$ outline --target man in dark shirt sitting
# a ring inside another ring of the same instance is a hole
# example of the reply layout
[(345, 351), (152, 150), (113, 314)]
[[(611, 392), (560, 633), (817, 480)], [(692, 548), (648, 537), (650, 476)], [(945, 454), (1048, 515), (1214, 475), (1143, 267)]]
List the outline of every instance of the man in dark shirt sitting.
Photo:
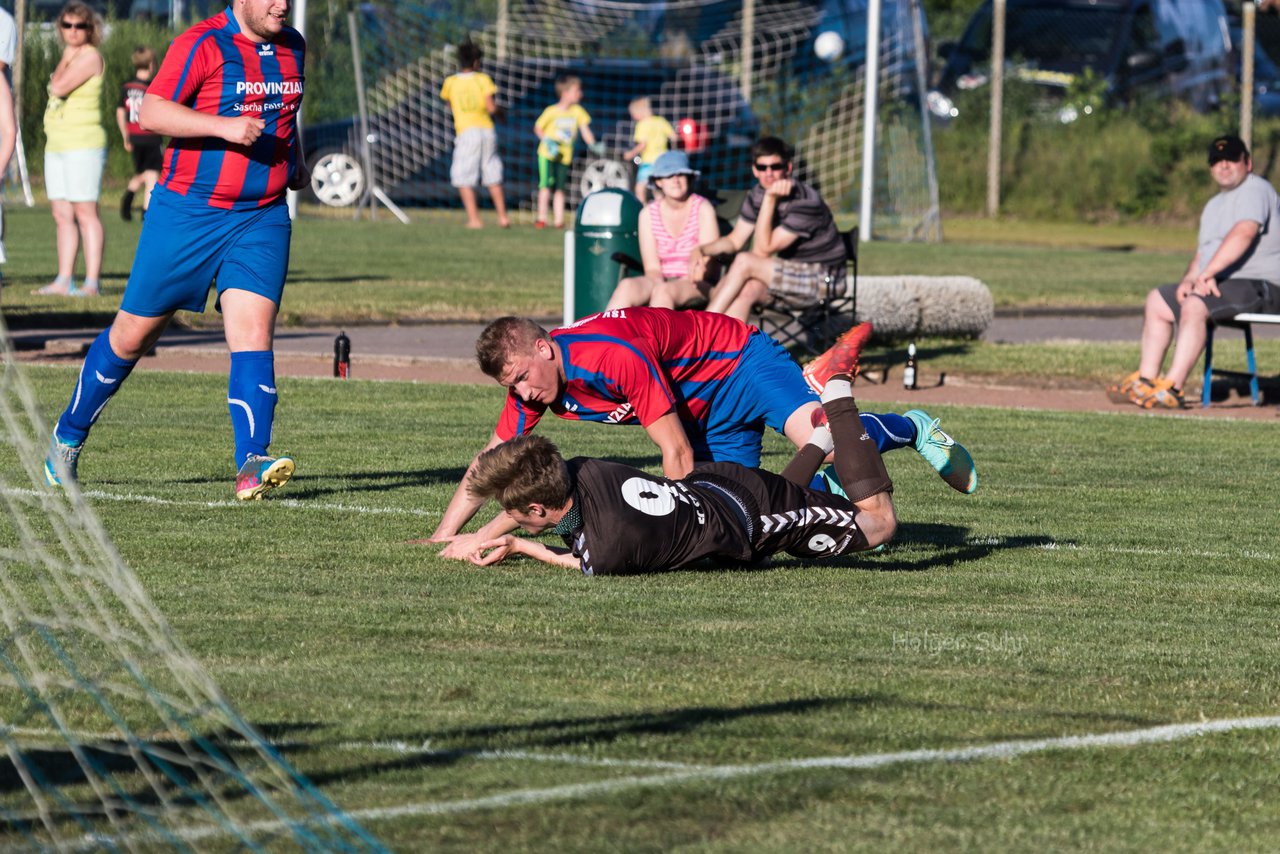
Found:
[[(764, 137), (753, 145), (753, 172), (758, 183), (744, 199), (737, 223), (729, 234), (695, 248), (691, 254), (690, 275), (697, 281), (709, 257), (736, 252), (732, 265), (712, 293), (706, 310), (727, 314), (746, 322), (754, 305), (768, 301), (770, 294), (781, 295), (800, 306), (815, 302), (833, 282), (845, 282), (846, 251), (829, 208), (815, 189), (791, 177), (793, 152), (789, 145), (777, 137)], [(741, 251), (749, 239), (753, 243), (750, 252)]]
[[(534, 435), (520, 436), (484, 452), (474, 464), (469, 489), (476, 498), (494, 498), (523, 529), (537, 535), (550, 529), (565, 539), (567, 551), (510, 534), (485, 541), (468, 557), (475, 564), (487, 567), (519, 553), (556, 566), (581, 569), (585, 575), (626, 574), (679, 568), (710, 556), (751, 563), (781, 551), (802, 557), (821, 558), (870, 549), (891, 539), (896, 530), (891, 481), (874, 443), (865, 434), (852, 393), (852, 375), (833, 376), (822, 393), (823, 409), (815, 411), (815, 435), (780, 475), (727, 462), (708, 464), (675, 481), (618, 463), (588, 458), (563, 459), (549, 439)], [(836, 468), (849, 497), (809, 489), (807, 485), (826, 454), (834, 447)]]

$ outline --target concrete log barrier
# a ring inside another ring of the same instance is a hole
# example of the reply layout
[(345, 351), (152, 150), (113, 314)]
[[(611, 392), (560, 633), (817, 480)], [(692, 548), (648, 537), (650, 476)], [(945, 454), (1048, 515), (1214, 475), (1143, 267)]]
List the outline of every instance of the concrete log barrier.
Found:
[(858, 276), (856, 318), (860, 322), (872, 322), (877, 338), (894, 339), (908, 339), (927, 337), (979, 338), (994, 318), (994, 301), (988, 288), (982, 281), (966, 276)]

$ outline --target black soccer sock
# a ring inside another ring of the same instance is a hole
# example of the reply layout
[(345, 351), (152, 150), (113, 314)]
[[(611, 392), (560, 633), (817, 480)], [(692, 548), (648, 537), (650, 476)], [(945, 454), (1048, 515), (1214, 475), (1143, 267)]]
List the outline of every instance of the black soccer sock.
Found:
[(835, 469), (851, 502), (856, 502), (882, 492), (892, 492), (892, 483), (879, 451), (864, 429), (856, 403), (852, 397), (841, 397), (823, 403), (833, 436), (835, 447)]

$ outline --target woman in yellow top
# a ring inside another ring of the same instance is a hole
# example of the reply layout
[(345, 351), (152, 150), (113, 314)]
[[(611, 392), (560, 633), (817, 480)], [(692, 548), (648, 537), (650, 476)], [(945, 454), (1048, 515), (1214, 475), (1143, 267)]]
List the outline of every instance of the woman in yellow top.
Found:
[[(48, 85), (49, 97), (44, 117), (46, 139), (44, 179), (56, 226), (58, 274), (53, 282), (35, 293), (53, 295), (98, 296), (105, 235), (98, 211), (98, 201), (108, 139), (101, 121), (100, 104), (105, 63), (97, 48), (101, 38), (101, 25), (94, 11), (86, 3), (73, 0), (64, 6), (59, 16), (57, 31), (65, 47)], [(83, 287), (77, 288), (72, 277), (79, 245), (84, 244), (85, 276)]]

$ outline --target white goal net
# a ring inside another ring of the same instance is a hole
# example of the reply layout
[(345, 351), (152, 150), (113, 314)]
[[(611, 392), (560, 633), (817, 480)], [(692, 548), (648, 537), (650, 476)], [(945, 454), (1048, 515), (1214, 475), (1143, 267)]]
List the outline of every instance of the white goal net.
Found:
[(0, 847), (7, 851), (274, 850), (331, 851), (383, 851), (382, 846), (296, 772), (266, 740), (236, 713), (199, 663), (178, 642), (74, 484), (56, 490), (44, 484), (43, 460), (49, 434), (29, 385), (14, 360), (4, 323), (0, 320), (3, 374), (0, 378), (1, 459), (0, 466), (0, 619)]
[[(633, 97), (649, 96), (654, 112), (673, 123), (700, 176), (699, 190), (707, 194), (747, 189), (751, 186), (750, 146), (760, 135), (778, 135), (796, 147), (797, 177), (814, 184), (837, 213), (857, 214), (861, 192), (862, 134), (865, 124), (866, 0), (669, 0), (655, 3), (620, 0), (503, 0), (478, 4), (397, 2), (366, 4), (358, 29), (371, 144), (364, 162), (356, 120), (313, 130), (312, 156), (343, 150), (372, 169), (372, 182), (401, 205), (457, 205), (457, 192), (448, 182), (454, 132), (449, 106), (438, 96), (445, 77), (458, 71), (455, 46), (468, 39), (483, 50), (482, 70), (494, 79), (502, 112), (497, 128), (507, 202), (516, 209), (531, 208), (537, 187), (534, 122), (545, 107), (556, 101), (555, 80), (564, 74), (580, 77), (593, 132), (606, 143), (608, 155), (596, 158), (581, 147), (573, 159), (569, 203), (602, 186), (631, 186), (635, 167), (620, 157), (632, 144), (634, 125), (627, 108)], [(938, 204), (932, 149), (922, 107), (925, 31), (919, 0), (882, 0), (873, 214), (876, 236), (903, 239), (939, 239)], [(336, 191), (332, 201), (345, 204), (352, 196)]]

